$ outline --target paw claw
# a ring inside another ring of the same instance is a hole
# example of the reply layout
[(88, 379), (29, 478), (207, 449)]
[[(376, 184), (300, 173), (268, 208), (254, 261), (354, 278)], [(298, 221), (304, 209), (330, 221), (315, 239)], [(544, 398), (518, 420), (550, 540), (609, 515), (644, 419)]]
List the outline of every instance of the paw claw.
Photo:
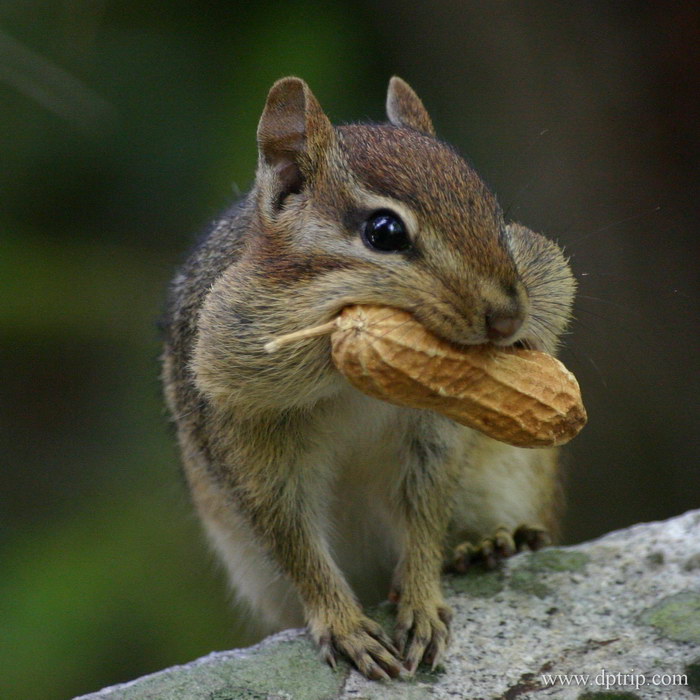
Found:
[(314, 634), (323, 659), (335, 670), (337, 656), (341, 654), (347, 657), (361, 673), (371, 680), (385, 680), (398, 677), (401, 672), (400, 655), (380, 625), (366, 617), (358, 616), (354, 623), (343, 625), (339, 630), (329, 626), (320, 634)]
[(526, 550), (536, 551), (551, 544), (551, 538), (546, 529), (537, 526), (521, 525), (515, 531), (513, 536), (517, 551), (528, 551)]
[(478, 548), (470, 542), (462, 542), (454, 549), (452, 558), (447, 567), (448, 569), (457, 573), (466, 574), (470, 566), (475, 560), (478, 552)]
[(395, 629), (394, 638), (394, 644), (399, 653), (399, 656), (403, 657), (405, 655), (406, 647), (408, 639), (408, 628), (401, 626), (397, 625)]
[(381, 680), (385, 681), (390, 679), (390, 676), (375, 662), (368, 658), (357, 665), (359, 669), (369, 680)]
[(399, 609), (397, 626), (395, 632), (395, 640), (404, 657), (404, 667), (408, 676), (413, 676), (421, 661), (434, 667), (443, 655), (449, 641), (449, 624), (452, 615), (450, 609), (443, 605), (437, 605), (433, 607), (406, 609)]
[(336, 670), (337, 666), (336, 656), (329, 636), (325, 635), (318, 640), (319, 651), (321, 658), (334, 670)]

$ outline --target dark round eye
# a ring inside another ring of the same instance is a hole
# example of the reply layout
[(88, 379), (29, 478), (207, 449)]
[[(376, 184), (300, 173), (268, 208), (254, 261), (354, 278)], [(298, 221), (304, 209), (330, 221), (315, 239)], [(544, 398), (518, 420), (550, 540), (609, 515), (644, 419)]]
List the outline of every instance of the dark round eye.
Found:
[(370, 216), (364, 225), (362, 232), (363, 241), (369, 248), (383, 252), (398, 252), (408, 249), (411, 244), (405, 225), (399, 216), (388, 210), (379, 210)]

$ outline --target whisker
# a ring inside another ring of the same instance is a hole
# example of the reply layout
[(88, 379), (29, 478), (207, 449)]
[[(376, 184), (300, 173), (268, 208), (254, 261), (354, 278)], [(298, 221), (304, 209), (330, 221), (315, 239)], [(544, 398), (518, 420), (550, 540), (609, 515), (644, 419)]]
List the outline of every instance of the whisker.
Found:
[[(530, 158), (526, 158), (534, 148), (540, 146), (544, 136), (550, 133), (550, 129), (546, 128), (540, 131), (512, 160), (516, 164), (530, 161)], [(505, 208), (504, 217), (508, 222), (511, 214), (519, 208), (519, 201), (523, 194), (532, 188), (532, 182), (528, 182), (519, 189), (513, 197), (511, 203)]]
[(568, 243), (569, 246), (577, 246), (592, 237), (614, 228), (643, 218), (661, 210), (661, 205), (657, 205), (649, 209), (647, 209), (639, 213), (619, 219), (581, 236), (577, 239)]
[(609, 299), (607, 299), (600, 297), (596, 297), (591, 295), (579, 294), (576, 298), (592, 301), (614, 307), (627, 313), (641, 317), (640, 313), (634, 309)]

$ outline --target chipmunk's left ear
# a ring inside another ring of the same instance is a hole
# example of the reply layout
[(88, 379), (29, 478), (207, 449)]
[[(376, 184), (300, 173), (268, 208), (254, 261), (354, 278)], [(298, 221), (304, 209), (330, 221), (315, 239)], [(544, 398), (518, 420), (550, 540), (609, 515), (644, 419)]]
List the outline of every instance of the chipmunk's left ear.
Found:
[(435, 136), (435, 131), (430, 117), (421, 100), (409, 85), (399, 77), (393, 76), (389, 83), (386, 106), (387, 115), (391, 123), (397, 126), (409, 127), (415, 129), (431, 136)]
[(270, 90), (258, 127), (257, 136), (259, 151), (259, 176), (263, 175), (267, 181), (272, 180), (272, 187), (278, 190), (276, 196), (279, 203), (288, 194), (301, 191), (306, 181), (314, 176), (334, 140), (333, 127), (305, 81), (295, 77), (288, 77), (277, 81)]

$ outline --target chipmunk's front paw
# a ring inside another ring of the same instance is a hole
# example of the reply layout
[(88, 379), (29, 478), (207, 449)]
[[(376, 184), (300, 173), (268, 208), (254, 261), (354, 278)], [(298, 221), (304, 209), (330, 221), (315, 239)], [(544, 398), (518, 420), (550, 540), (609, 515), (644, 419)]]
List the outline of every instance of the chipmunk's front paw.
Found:
[(450, 572), (465, 573), (471, 565), (478, 563), (489, 569), (495, 568), (502, 560), (511, 556), (518, 552), (528, 550), (535, 551), (550, 543), (550, 537), (546, 530), (538, 526), (521, 525), (512, 532), (506, 528), (502, 527), (497, 528), (493, 535), (485, 538), (477, 545), (470, 542), (465, 542), (455, 547), (451, 559), (446, 562), (445, 569)]
[(338, 655), (344, 655), (354, 664), (361, 673), (371, 680), (385, 680), (398, 677), (402, 669), (399, 653), (380, 625), (360, 613), (352, 622), (311, 623), (308, 628), (318, 645), (323, 659), (335, 670)]
[(404, 658), (404, 666), (411, 676), (422, 661), (429, 665), (434, 669), (443, 655), (449, 641), (452, 612), (443, 602), (421, 606), (408, 604), (403, 601), (399, 603), (394, 637), (396, 645)]

